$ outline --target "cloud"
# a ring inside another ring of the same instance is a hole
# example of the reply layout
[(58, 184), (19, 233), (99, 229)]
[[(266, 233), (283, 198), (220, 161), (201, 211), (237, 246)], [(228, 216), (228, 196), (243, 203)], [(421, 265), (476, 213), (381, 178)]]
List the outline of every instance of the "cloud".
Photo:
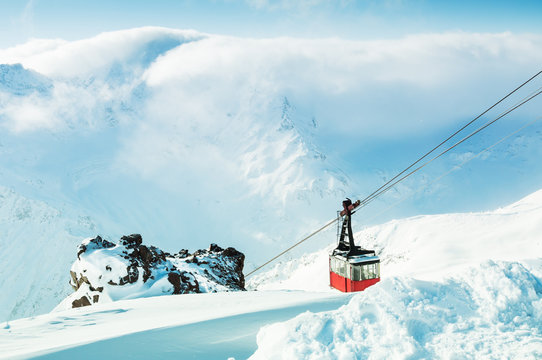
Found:
[(248, 100), (253, 93), (264, 94), (270, 97), (289, 94), (300, 107), (309, 108), (325, 128), (382, 136), (387, 133), (393, 136), (439, 128), (477, 111), (483, 101), (474, 101), (473, 94), (492, 100), (507, 90), (491, 91), (500, 88), (509, 89), (511, 79), (516, 83), (536, 71), (542, 56), (541, 46), (542, 36), (535, 35), (447, 33), (418, 35), (393, 40), (371, 41), (350, 41), (338, 39), (307, 40), (286, 38), (270, 39), (241, 39), (216, 36), (179, 47), (157, 60), (144, 75), (146, 82), (152, 88), (183, 92), (187, 90), (206, 93), (208, 98), (230, 105), (238, 99)]
[[(286, 38), (264, 39), (243, 39), (161, 28), (142, 28), (102, 34), (90, 39), (71, 42), (56, 40), (33, 40), (25, 44), (0, 51), (0, 63), (19, 63), (49, 77), (85, 90), (89, 81), (103, 80), (103, 87), (115, 92), (130, 82), (133, 90), (141, 83), (166, 97), (179, 95), (189, 102), (220, 104), (225, 113), (241, 105), (247, 107), (255, 98), (274, 99), (287, 95), (309, 117), (316, 117), (323, 129), (340, 132), (350, 131), (373, 136), (394, 136), (439, 128), (479, 109), (481, 103), (488, 103), (503, 93), (499, 88), (508, 89), (535, 70), (542, 59), (542, 36), (536, 35), (451, 33), (413, 35), (398, 39), (374, 41), (351, 41), (339, 39), (302, 39)], [(197, 109), (209, 124), (223, 118), (207, 111), (223, 111), (214, 106)], [(87, 96), (99, 96), (101, 91), (97, 91)], [(477, 94), (479, 101), (474, 101), (472, 94)]]
[[(191, 229), (187, 236), (201, 237), (201, 227), (209, 227), (207, 218), (218, 223), (206, 231), (207, 239), (229, 229), (231, 238), (256, 242), (297, 238), (303, 230), (318, 225), (314, 219), (327, 218), (341, 196), (373, 186), (376, 171), (381, 169), (377, 159), (368, 159), (364, 152), (398, 141), (413, 144), (425, 135), (446, 132), (493, 102), (537, 70), (542, 59), (542, 35), (448, 33), (414, 35), (394, 40), (354, 41), (339, 39), (305, 39), (285, 38), (263, 39), (238, 38), (159, 28), (144, 28), (103, 34), (93, 38), (74, 42), (35, 40), (23, 45), (0, 51), (0, 62), (18, 63), (47, 77), (54, 87), (45, 94), (31, 92), (21, 95), (0, 90), (0, 121), (14, 136), (46, 130), (78, 139), (92, 139), (100, 144), (108, 138), (105, 169), (110, 169), (114, 184), (107, 183), (108, 194), (93, 197), (94, 202), (114, 203), (115, 193), (124, 191), (124, 183), (135, 183), (133, 193), (167, 200), (169, 205), (155, 206), (158, 216), (178, 217), (178, 222), (156, 224), (159, 228), (177, 227)], [(337, 160), (352, 154), (353, 147), (356, 151), (351, 167), (365, 169), (362, 188), (340, 170), (345, 163)], [(77, 166), (85, 162), (92, 150), (78, 149)], [(136, 203), (129, 203), (144, 213), (150, 211)], [(117, 213), (133, 211), (127, 205)], [(307, 212), (306, 217), (293, 216)]]
[(29, 0), (26, 4), (23, 11), (21, 15), (21, 19), (20, 20), (23, 27), (28, 35), (32, 35), (34, 31), (34, 10), (35, 0)]
[[(64, 42), (56, 40), (32, 40), (27, 44), (0, 51), (0, 63), (20, 63), (24, 66), (51, 77), (68, 77), (85, 78), (90, 76), (95, 77), (107, 72), (116, 64), (126, 64), (134, 68), (145, 66), (156, 57), (181, 44), (203, 38), (205, 35), (190, 30), (176, 30), (157, 27), (145, 27), (136, 29), (103, 33), (93, 38), (70, 42)], [(150, 59), (144, 55), (151, 55)]]

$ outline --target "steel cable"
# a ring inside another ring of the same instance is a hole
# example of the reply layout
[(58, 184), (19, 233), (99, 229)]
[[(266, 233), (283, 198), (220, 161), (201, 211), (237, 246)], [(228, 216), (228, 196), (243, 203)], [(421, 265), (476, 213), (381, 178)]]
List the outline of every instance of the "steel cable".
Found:
[(541, 70), (519, 86), (502, 98), (497, 102), (483, 112), (458, 130), (443, 141), (421, 157), (402, 171), (396, 175), (361, 201), (361, 206), (370, 198), (397, 178), (403, 174), (440, 147), (458, 134), (476, 121), (499, 104), (509, 97), (524, 86), (530, 82), (542, 73), (542, 70)]
[[(535, 91), (534, 93), (502, 113), (498, 117), (493, 120), (488, 122), (456, 143), (402, 177), (394, 182), (395, 178), (396, 179), (421, 161), (466, 128), (529, 82), (542, 73), (542, 71), (540, 71), (497, 102), (485, 111), (458, 130), (449, 137), (395, 176), (364, 199), (358, 208), (359, 209), (365, 206), (392, 188), (399, 183), (440, 157), (505, 116), (523, 105), (542, 93), (542, 90)], [(340, 219), (337, 217), (328, 222), (324, 225), (304, 238), (245, 275), (246, 278), (278, 258), (333, 224)], [(524, 128), (535, 122), (533, 121), (527, 125), (504, 137), (496, 143), (480, 152), (475, 158), (485, 151), (488, 150)], [(439, 179), (451, 172), (451, 170), (437, 179)]]

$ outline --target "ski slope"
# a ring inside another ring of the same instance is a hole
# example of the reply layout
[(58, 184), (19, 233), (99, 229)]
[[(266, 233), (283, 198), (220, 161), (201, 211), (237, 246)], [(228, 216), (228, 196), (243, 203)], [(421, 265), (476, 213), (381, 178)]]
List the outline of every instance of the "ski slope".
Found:
[(52, 359), (111, 359), (116, 358), (147, 359), (176, 358), (189, 359), (246, 358), (256, 350), (255, 334), (261, 326), (280, 320), (285, 320), (305, 311), (321, 311), (334, 309), (344, 304), (350, 299), (350, 295), (338, 293), (315, 293), (292, 291), (276, 291), (272, 292), (243, 292), (177, 295), (127, 300), (52, 313), (2, 324), (0, 330), (0, 359), (20, 359), (29, 358)]

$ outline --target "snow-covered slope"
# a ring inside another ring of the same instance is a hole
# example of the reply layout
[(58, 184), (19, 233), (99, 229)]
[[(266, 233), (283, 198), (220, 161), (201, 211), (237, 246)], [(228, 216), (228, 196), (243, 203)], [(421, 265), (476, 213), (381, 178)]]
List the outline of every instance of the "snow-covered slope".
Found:
[[(327, 288), (328, 248), (278, 266), (249, 280), (258, 291), (211, 294), (194, 294), (127, 300), (70, 310), (4, 323), (0, 326), (0, 358), (26, 358), (40, 356), (53, 359), (100, 356), (107, 359), (121, 356), (139, 358), (171, 356), (205, 358), (228, 357), (262, 359), (395, 359), (429, 358), (538, 359), (542, 354), (542, 267), (541, 248), (542, 190), (511, 205), (491, 212), (417, 217), (394, 221), (358, 232), (357, 237), (364, 246), (375, 246), (382, 258), (382, 281), (363, 292), (349, 295)], [(298, 288), (326, 290), (317, 292), (290, 290)]]
[[(382, 261), (381, 274), (382, 278), (398, 276), (410, 276), (426, 280), (441, 279), (456, 272), (463, 267), (479, 264), (486, 260), (506, 260), (511, 261), (536, 257), (542, 254), (542, 189), (511, 205), (492, 211), (480, 213), (465, 213), (422, 216), (391, 221), (384, 224), (367, 228), (355, 234), (356, 243), (366, 248), (376, 250)], [(256, 274), (247, 281), (247, 288), (270, 289), (284, 289), (323, 290), (328, 280), (328, 256), (333, 246), (328, 247), (293, 260), (279, 263), (269, 270), (260, 274)], [(363, 218), (354, 217), (354, 225)], [(304, 278), (310, 273), (311, 278)]]
[(92, 219), (72, 211), (67, 207), (56, 209), (42, 202), (29, 199), (7, 188), (0, 186), (0, 319), (11, 319), (28, 316), (49, 311), (71, 292), (66, 275), (71, 264), (70, 255), (72, 256), (81, 238), (91, 231), (96, 231), (96, 227)]
[[(205, 248), (210, 242), (227, 243), (246, 254), (249, 271), (279, 248), (284, 248), (329, 217), (344, 195), (367, 193), (454, 127), (480, 111), (481, 104), (490, 103), (540, 65), (542, 37), (538, 35), (453, 33), (422, 35), (382, 41), (353, 41), (338, 39), (246, 39), (165, 28), (147, 27), (101, 34), (77, 41), (38, 39), (0, 51), (0, 185), (61, 214), (59, 222), (42, 224), (11, 229), (9, 222), (1, 223), (5, 242), (18, 244), (9, 262), (24, 264), (31, 253), (33, 262), (46, 269), (26, 274), (34, 267), (20, 265), (16, 278), (30, 278), (39, 289), (28, 290), (53, 303), (61, 300), (67, 290), (67, 273), (77, 241), (68, 234), (75, 228), (80, 239), (100, 234), (110, 240), (135, 231), (170, 253), (181, 248)], [(477, 163), (480, 175), (455, 172), (442, 187), (434, 187), (397, 215), (447, 211), (471, 201), (480, 210), (517, 198), (538, 187), (542, 166), (542, 132), (532, 132), (510, 140), (511, 145), (497, 148)], [(509, 130), (505, 126), (441, 159), (444, 168), (455, 166)], [(19, 316), (44, 312), (48, 307), (35, 307), (31, 296), (21, 298), (1, 297), (0, 316)], [(411, 192), (432, 177), (426, 173), (427, 178), (413, 180), (391, 193), (395, 198)], [(513, 126), (538, 114), (536, 108), (523, 107)], [(33, 252), (35, 245), (59, 239), (49, 250)], [(64, 287), (61, 295), (47, 283), (56, 278)], [(76, 223), (88, 217), (95, 228), (87, 230)], [(455, 190), (473, 189), (460, 202)], [(494, 172), (500, 176), (488, 186), (485, 175)], [(0, 293), (8, 293), (11, 280), (0, 283)], [(313, 242), (319, 248), (330, 240), (323, 236)], [(487, 186), (507, 197), (491, 197)], [(434, 193), (444, 201), (435, 203)], [(48, 254), (59, 245), (54, 257)], [(441, 175), (438, 166), (430, 170)], [(445, 103), (439, 99), (455, 97)]]
[(517, 262), (498, 262), (488, 261), (461, 271), (443, 281), (428, 281), (416, 280), (410, 277), (389, 277), (378, 284), (357, 295), (346, 305), (334, 311), (321, 313), (305, 313), (291, 320), (262, 328), (258, 335), (258, 349), (251, 359), (468, 359), (540, 359), (542, 352), (542, 258), (530, 265)]
[[(250, 266), (279, 242), (299, 236), (300, 228), (288, 224), (313, 225), (312, 217), (294, 218), (289, 214), (312, 204), (314, 214), (321, 211), (343, 194), (347, 179), (338, 168), (321, 153), (313, 139), (318, 129), (317, 121), (296, 109), (284, 92), (267, 89), (261, 93), (242, 75), (234, 75), (243, 82), (236, 93), (222, 90), (234, 88), (212, 65), (202, 73), (192, 68), (201, 60), (198, 48), (205, 49), (211, 36), (219, 53), (228, 53), (230, 39), (190, 31), (159, 28), (142, 28), (103, 34), (79, 41), (37, 40), (8, 49), (0, 49), (0, 184), (27, 199), (59, 212), (68, 221), (91, 217), (94, 228), (76, 234), (82, 239), (98, 234), (113, 239), (134, 231), (157, 241), (156, 245), (170, 253), (181, 248), (203, 248), (212, 242), (230, 244), (250, 256)], [(18, 244), (10, 259), (19, 265), (14, 278), (31, 278), (38, 288), (32, 290), (50, 305), (66, 296), (69, 266), (77, 240), (65, 235), (65, 225), (43, 222), (42, 227), (26, 226), (14, 231), (7, 221), (1, 223), (2, 242)], [(29, 303), (31, 296), (20, 298), (14, 290), (13, 296), (0, 298), (0, 319), (42, 313), (51, 309)], [(36, 244), (50, 242), (57, 239), (50, 249), (59, 248), (54, 257), (46, 251), (34, 251)], [(33, 254), (33, 262), (46, 269), (30, 273), (26, 254)], [(2, 204), (6, 220), (18, 215), (15, 209), (9, 214), (7, 204)], [(0, 283), (0, 292), (8, 294), (9, 280)], [(50, 278), (59, 279), (63, 286), (49, 287)], [(220, 61), (221, 56), (205, 55), (203, 59)], [(4, 274), (16, 269), (11, 265), (0, 271)], [(220, 52), (221, 41), (228, 47)], [(38, 224), (40, 219), (27, 219)]]
[[(356, 237), (362, 246), (377, 249), (382, 261), (381, 270), (382, 282), (355, 296), (349, 304), (335, 311), (321, 314), (306, 313), (286, 322), (263, 328), (258, 335), (259, 348), (252, 359), (321, 359), (452, 358), (539, 359), (542, 354), (542, 191), (538, 191), (511, 205), (487, 213), (451, 214), (424, 216), (394, 221), (357, 232)], [(328, 283), (327, 248), (296, 260), (277, 265), (272, 270), (250, 279), (249, 286), (261, 289), (317, 289)]]
[(145, 359), (226, 359), (230, 357), (245, 359), (256, 350), (256, 333), (261, 326), (290, 318), (306, 310), (319, 311), (334, 309), (346, 303), (350, 297), (344, 294), (284, 292), (239, 292), (177, 295), (127, 300), (58, 312), (0, 324), (0, 359), (25, 359), (37, 357), (41, 359)]

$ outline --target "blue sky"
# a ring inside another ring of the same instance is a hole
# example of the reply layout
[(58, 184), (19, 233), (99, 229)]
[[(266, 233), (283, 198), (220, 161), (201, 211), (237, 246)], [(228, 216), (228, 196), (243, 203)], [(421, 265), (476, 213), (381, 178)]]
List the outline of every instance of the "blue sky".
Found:
[(412, 33), (453, 31), (482, 32), (539, 32), (542, 1), (436, 1), (414, 0), (357, 1), (349, 0), (303, 0), (299, 1), (273, 0), (195, 0), (179, 1), (167, 0), (145, 1), (141, 0), (95, 1), (49, 0), (12, 1), (0, 0), (0, 47), (4, 48), (23, 42), (30, 37), (41, 38), (60, 38), (71, 40), (89, 37), (101, 32), (149, 25), (198, 30), (204, 32), (255, 37), (291, 36), (310, 37), (339, 37), (357, 39), (367, 39), (396, 37)]

